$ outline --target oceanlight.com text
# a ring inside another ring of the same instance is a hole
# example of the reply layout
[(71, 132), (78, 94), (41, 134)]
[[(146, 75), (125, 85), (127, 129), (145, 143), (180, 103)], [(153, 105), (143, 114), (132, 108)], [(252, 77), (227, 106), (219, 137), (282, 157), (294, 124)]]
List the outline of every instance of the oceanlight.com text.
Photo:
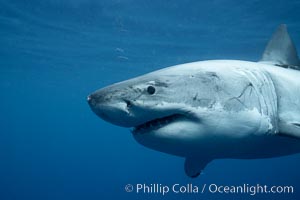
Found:
[(191, 183), (185, 184), (181, 184), (177, 183), (170, 185), (155, 183), (148, 184), (144, 183), (140, 183), (136, 184), (127, 184), (125, 187), (125, 191), (129, 193), (144, 194), (157, 194), (166, 195), (171, 193), (176, 194), (202, 194), (206, 193), (217, 194), (244, 194), (253, 196), (260, 194), (294, 194), (294, 187), (285, 185), (279, 186), (271, 185), (257, 184), (249, 185), (251, 184), (231, 185), (222, 185), (211, 183), (213, 184), (208, 184), (196, 185)]

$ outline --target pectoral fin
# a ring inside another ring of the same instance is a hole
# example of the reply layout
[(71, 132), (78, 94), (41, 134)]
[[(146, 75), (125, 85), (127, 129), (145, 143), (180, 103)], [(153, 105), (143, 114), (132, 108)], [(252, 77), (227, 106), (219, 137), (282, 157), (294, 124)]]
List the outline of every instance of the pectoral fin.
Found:
[(192, 178), (194, 178), (198, 177), (201, 173), (201, 172), (211, 160), (211, 159), (204, 158), (192, 157), (187, 157), (185, 161), (184, 167), (186, 175)]

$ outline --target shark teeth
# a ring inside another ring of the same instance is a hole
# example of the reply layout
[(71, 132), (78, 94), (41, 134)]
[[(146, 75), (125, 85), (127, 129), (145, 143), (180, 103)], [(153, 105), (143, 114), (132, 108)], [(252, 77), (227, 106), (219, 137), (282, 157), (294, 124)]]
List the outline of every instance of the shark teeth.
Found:
[(156, 130), (172, 122), (181, 117), (183, 117), (183, 115), (179, 114), (175, 114), (161, 118), (154, 119), (150, 121), (146, 122), (143, 124), (137, 126), (131, 129), (131, 132), (134, 134), (143, 134), (150, 131)]

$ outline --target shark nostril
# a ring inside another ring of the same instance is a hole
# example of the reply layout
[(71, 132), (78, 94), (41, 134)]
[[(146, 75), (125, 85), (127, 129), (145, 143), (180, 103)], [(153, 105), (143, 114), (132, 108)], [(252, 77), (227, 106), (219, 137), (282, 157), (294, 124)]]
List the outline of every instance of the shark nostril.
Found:
[(132, 106), (132, 105), (131, 101), (127, 100), (124, 100), (126, 104), (127, 108), (133, 107)]

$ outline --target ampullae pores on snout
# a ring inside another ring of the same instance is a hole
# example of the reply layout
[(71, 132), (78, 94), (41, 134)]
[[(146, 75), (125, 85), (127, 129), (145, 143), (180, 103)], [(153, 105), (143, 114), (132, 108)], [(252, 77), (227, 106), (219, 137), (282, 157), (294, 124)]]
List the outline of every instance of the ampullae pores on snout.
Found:
[(207, 164), (214, 159), (223, 158), (251, 159), (276, 157), (300, 152), (300, 80), (299, 61), (296, 50), (287, 32), (285, 25), (280, 25), (269, 42), (260, 61), (254, 62), (235, 60), (213, 60), (189, 63), (170, 67), (122, 82), (114, 84), (96, 91), (88, 96), (88, 102), (92, 110), (101, 118), (115, 125), (131, 128), (132, 135), (140, 144), (153, 149), (170, 154), (185, 157), (185, 171), (188, 176), (197, 177)]

